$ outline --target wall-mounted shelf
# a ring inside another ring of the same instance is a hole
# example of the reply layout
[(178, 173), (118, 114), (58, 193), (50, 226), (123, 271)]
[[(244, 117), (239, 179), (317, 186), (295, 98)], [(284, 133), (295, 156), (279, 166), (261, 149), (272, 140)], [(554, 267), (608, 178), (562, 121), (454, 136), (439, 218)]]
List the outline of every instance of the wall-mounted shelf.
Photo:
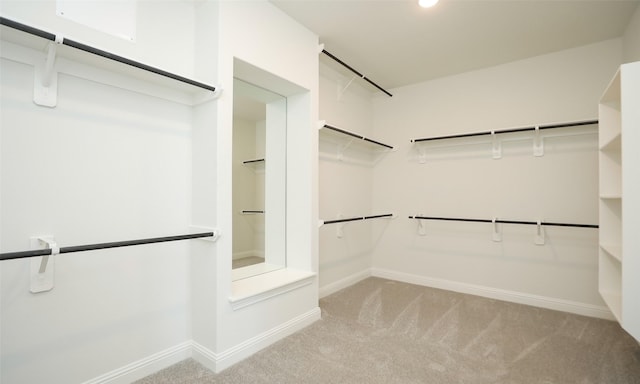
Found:
[[(320, 121), (318, 125), (321, 133), (321, 137), (335, 145), (336, 160), (344, 160), (347, 152), (355, 154), (365, 155), (366, 163), (375, 163), (380, 159), (380, 155), (396, 150), (393, 146), (371, 138), (340, 128), (326, 124), (325, 121)], [(367, 158), (373, 156), (373, 158)]]
[(342, 218), (320, 221), (319, 226), (330, 224), (339, 224), (336, 229), (336, 235), (338, 238), (342, 238), (344, 234), (344, 227), (346, 223), (359, 221), (363, 221), (373, 219), (394, 219), (396, 216), (390, 213), (388, 214), (383, 214), (367, 216), (359, 216), (346, 218)]
[[(549, 137), (590, 134), (596, 134), (598, 131), (589, 132), (569, 133), (557, 134), (552, 136), (546, 133), (543, 136), (542, 132), (553, 129), (577, 127), (593, 125), (597, 125), (599, 120), (588, 120), (586, 121), (581, 121), (553, 124), (513, 128), (499, 130), (440, 136), (422, 138), (410, 139), (410, 142), (418, 145), (439, 142), (445, 140), (466, 139), (480, 137), (491, 140), (492, 146), (492, 158), (497, 159), (502, 158), (502, 142), (507, 140), (511, 141), (529, 139), (533, 142), (532, 152), (533, 156), (539, 157), (544, 155), (544, 139)], [(419, 146), (419, 162), (423, 163), (426, 162), (426, 150), (423, 146)], [(531, 136), (513, 135), (514, 134), (529, 133), (533, 135)], [(468, 141), (460, 142), (456, 145), (469, 145)], [(509, 139), (504, 135), (510, 135)]]
[(255, 171), (259, 171), (264, 172), (266, 163), (264, 158), (259, 158), (261, 159), (254, 159), (246, 160), (242, 162), (243, 165), (252, 169)]
[(640, 340), (640, 279), (637, 273), (640, 269), (640, 241), (637, 235), (637, 230), (640, 226), (640, 175), (637, 171), (637, 147), (640, 142), (640, 109), (636, 106), (640, 105), (640, 61), (622, 65), (605, 91), (599, 103), (599, 187), (600, 191), (599, 204), (600, 227), (599, 240), (599, 291), (604, 301), (623, 328), (637, 340)]
[(320, 46), (321, 53), (326, 55), (352, 72), (360, 78), (364, 80), (375, 87), (379, 90), (386, 94), (387, 96), (392, 97), (392, 94), (377, 84), (355, 69), (324, 49), (324, 45), (322, 43)]
[[(158, 92), (158, 87), (178, 91), (184, 96), (170, 96), (186, 104), (197, 104), (218, 96), (222, 89), (208, 84), (103, 50), (68, 38), (5, 18), (0, 16), (1, 39), (4, 44), (1, 55), (35, 66), (36, 78), (40, 80), (35, 86), (34, 103), (53, 108), (57, 102), (57, 73), (62, 72), (95, 81), (113, 84), (126, 89), (133, 89), (141, 92), (154, 94)], [(136, 83), (140, 79), (145, 85), (153, 84), (156, 88), (150, 91)], [(117, 79), (113, 77), (114, 74), (127, 76), (128, 80)], [(96, 70), (106, 71), (98, 77)]]

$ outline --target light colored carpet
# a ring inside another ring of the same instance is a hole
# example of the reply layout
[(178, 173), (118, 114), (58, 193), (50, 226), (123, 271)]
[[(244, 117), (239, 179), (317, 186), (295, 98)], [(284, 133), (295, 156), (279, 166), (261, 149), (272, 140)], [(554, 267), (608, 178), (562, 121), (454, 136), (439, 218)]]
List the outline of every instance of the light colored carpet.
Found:
[(214, 374), (193, 360), (189, 359), (141, 380), (136, 384), (265, 383), (342, 383), (388, 384), (392, 383), (467, 384), (640, 384), (640, 345), (614, 322), (521, 305), (375, 278), (370, 278), (321, 300), (322, 320), (231, 367), (218, 374)]

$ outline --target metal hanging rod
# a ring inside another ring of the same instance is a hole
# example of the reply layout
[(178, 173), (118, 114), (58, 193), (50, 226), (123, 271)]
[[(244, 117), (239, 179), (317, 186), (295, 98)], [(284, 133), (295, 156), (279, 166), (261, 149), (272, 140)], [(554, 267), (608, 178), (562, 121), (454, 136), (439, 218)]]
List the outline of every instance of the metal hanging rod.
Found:
[(241, 214), (264, 214), (264, 210), (243, 210), (242, 209)]
[(98, 56), (118, 62), (147, 71), (210, 91), (215, 92), (216, 87), (206, 84), (172, 73), (123, 57), (112, 53), (89, 46), (63, 37), (61, 43), (56, 35), (3, 17), (0, 17), (0, 24), (5, 26), (31, 34), (54, 42), (58, 42), (64, 45), (78, 49)]
[(389, 96), (392, 97), (393, 95), (365, 76), (335, 56), (324, 49), (322, 49), (322, 52), (354, 73), (375, 87)]
[[(199, 233), (164, 237), (150, 238), (134, 240), (102, 243), (86, 245), (63, 247), (59, 247), (59, 254), (113, 248), (139, 245), (184, 240), (216, 236), (215, 232), (205, 232), (203, 233)], [(25, 258), (52, 255), (53, 250), (49, 248), (50, 249), (42, 249), (26, 251), (16, 252), (0, 253), (0, 260), (5, 260)]]
[(481, 219), (459, 218), (438, 217), (424, 216), (409, 216), (409, 219), (420, 219), (429, 220), (450, 221), (474, 222), (491, 223), (515, 224), (528, 225), (533, 225), (552, 226), (567, 227), (590, 228), (599, 228), (599, 225), (587, 224), (561, 223), (551, 222), (545, 222), (523, 221), (511, 220), (497, 219), (493, 220), (489, 219)]
[(261, 162), (265, 162), (265, 160), (266, 159), (263, 158), (259, 159), (247, 160), (243, 161), (243, 164), (248, 164)]
[(590, 120), (586, 121), (582, 121), (565, 123), (548, 125), (533, 127), (529, 127), (515, 128), (502, 130), (482, 132), (453, 135), (433, 137), (427, 138), (411, 139), (411, 143), (430, 141), (448, 139), (469, 137), (486, 135), (521, 132), (528, 131), (534, 131), (537, 129), (541, 130), (548, 129), (562, 128), (578, 126), (598, 124), (598, 120)]
[(334, 131), (342, 133), (346, 135), (366, 141), (377, 145), (385, 147), (389, 149), (394, 149), (394, 147), (377, 141), (360, 135), (355, 133), (350, 132), (346, 130), (335, 127), (325, 124), (324, 123), (323, 127)]
[(323, 224), (330, 224), (346, 222), (355, 221), (365, 220), (378, 218), (393, 217), (393, 214), (382, 214), (380, 215), (366, 216), (360, 217), (356, 217), (340, 219), (330, 220), (323, 221)]

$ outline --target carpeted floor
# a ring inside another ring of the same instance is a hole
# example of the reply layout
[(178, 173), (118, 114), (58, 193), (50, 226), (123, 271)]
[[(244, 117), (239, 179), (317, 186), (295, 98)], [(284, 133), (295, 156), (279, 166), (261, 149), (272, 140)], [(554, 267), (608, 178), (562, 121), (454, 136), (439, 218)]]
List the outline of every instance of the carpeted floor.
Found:
[(395, 383), (464, 384), (468, 383), (519, 384), (640, 384), (640, 345), (614, 322), (602, 320), (375, 278), (370, 278), (321, 300), (322, 320), (258, 353), (218, 374), (214, 374), (193, 360), (189, 359), (141, 380), (136, 384), (259, 383), (269, 384), (302, 383), (351, 383), (384, 384)]

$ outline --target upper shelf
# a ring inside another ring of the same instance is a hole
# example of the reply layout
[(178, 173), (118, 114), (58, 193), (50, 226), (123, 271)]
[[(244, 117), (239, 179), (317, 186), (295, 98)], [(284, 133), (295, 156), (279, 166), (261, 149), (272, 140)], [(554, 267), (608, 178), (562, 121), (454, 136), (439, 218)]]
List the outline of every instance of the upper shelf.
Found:
[(47, 48), (53, 45), (55, 58), (62, 58), (67, 59), (101, 69), (137, 78), (151, 83), (155, 83), (165, 87), (176, 89), (184, 93), (198, 94), (197, 98), (206, 98), (206, 96), (216, 96), (221, 90), (215, 86), (198, 81), (109, 52), (79, 42), (65, 37), (5, 18), (0, 16), (1, 34), (1, 40), (40, 52), (45, 52)]
[(385, 148), (389, 150), (393, 150), (395, 148), (392, 146), (373, 139), (339, 128), (325, 124), (325, 122), (321, 120), (320, 127), (322, 129), (328, 129), (332, 131), (337, 132), (341, 134), (349, 137), (358, 139), (362, 140), (367, 143), (369, 143), (376, 147), (380, 148), (381, 147)]
[(598, 124), (598, 120), (589, 120), (587, 121), (582, 121), (538, 126), (515, 128), (500, 130), (480, 132), (433, 137), (413, 139), (409, 139), (413, 143), (417, 143), (429, 141), (469, 137), (511, 133), (542, 130), (548, 129), (563, 128)]

